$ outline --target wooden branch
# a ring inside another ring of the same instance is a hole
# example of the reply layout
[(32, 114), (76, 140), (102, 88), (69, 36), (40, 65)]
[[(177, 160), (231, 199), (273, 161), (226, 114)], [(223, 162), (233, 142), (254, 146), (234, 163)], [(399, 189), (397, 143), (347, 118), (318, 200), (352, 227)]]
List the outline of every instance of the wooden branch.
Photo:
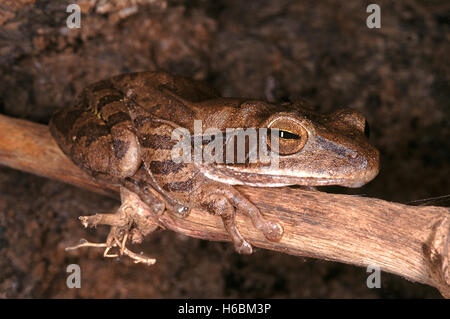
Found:
[[(333, 194), (289, 188), (263, 188), (239, 187), (240, 191), (259, 207), (265, 217), (282, 222), (285, 232), (281, 241), (277, 243), (268, 242), (259, 231), (254, 229), (248, 217), (238, 213), (237, 222), (242, 234), (255, 246), (300, 256), (305, 256), (342, 262), (362, 266), (373, 265), (381, 267), (381, 270), (400, 275), (410, 280), (427, 284), (438, 288), (445, 297), (450, 297), (449, 241), (450, 221), (450, 209), (442, 207), (417, 207), (388, 202), (382, 200), (355, 196)], [(45, 126), (0, 115), (0, 164), (68, 183), (89, 190), (118, 198), (118, 188), (96, 182), (72, 163), (59, 149)], [(193, 237), (210, 240), (225, 241), (229, 239), (219, 218), (198, 210), (193, 210), (186, 219), (178, 219), (166, 213), (160, 217), (161, 224), (168, 229)]]

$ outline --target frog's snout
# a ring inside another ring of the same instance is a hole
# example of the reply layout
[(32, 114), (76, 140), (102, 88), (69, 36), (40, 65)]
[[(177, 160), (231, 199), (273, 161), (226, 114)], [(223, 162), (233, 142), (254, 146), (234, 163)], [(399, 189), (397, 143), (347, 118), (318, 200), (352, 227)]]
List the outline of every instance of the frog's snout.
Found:
[(342, 185), (351, 188), (357, 188), (362, 186), (374, 179), (378, 175), (379, 171), (379, 151), (373, 147), (372, 148), (369, 153), (368, 151), (364, 159), (365, 165), (359, 168), (359, 172), (356, 172), (353, 179)]

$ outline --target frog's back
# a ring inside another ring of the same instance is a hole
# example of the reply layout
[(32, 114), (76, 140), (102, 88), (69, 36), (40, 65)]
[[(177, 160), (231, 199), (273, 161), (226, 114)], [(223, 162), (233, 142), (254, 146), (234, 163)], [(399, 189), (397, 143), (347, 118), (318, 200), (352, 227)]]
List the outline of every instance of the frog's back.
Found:
[[(197, 112), (193, 106), (204, 100), (214, 99), (219, 96), (217, 92), (201, 82), (195, 81), (161, 72), (144, 72), (121, 75), (92, 84), (81, 93), (77, 101), (72, 107), (61, 109), (54, 114), (49, 125), (52, 134), (61, 148), (78, 166), (92, 175), (120, 185), (126, 177), (133, 176), (140, 166), (143, 160), (158, 184), (167, 191), (175, 192), (180, 199), (186, 199), (190, 190), (191, 180), (197, 171), (188, 165), (179, 165), (171, 164), (170, 152), (173, 142), (170, 138), (171, 129), (179, 126), (186, 127), (192, 126)], [(138, 106), (143, 112), (140, 118), (130, 116), (130, 101)], [(160, 119), (169, 122), (170, 126), (157, 124)], [(170, 183), (174, 178), (173, 174), (177, 174), (176, 183)], [(144, 139), (154, 136), (147, 144)], [(154, 146), (151, 142), (159, 138), (158, 142)], [(140, 146), (136, 143), (140, 140)]]
[(163, 119), (184, 127), (192, 123), (196, 115), (195, 111), (191, 106), (203, 101), (219, 98), (220, 96), (218, 92), (203, 82), (193, 80), (180, 76), (173, 75), (163, 72), (144, 72), (121, 75), (111, 78), (111, 83), (125, 95), (131, 95), (134, 101), (143, 108), (147, 112), (156, 118)]
[(132, 94), (137, 104), (141, 106), (152, 116), (170, 121), (184, 127), (189, 123), (193, 123), (194, 111), (186, 106), (183, 102), (195, 103), (201, 101), (220, 97), (217, 92), (202, 82), (196, 81), (162, 72), (141, 72), (119, 75), (90, 85), (82, 92), (73, 106), (59, 110), (53, 116), (50, 122), (50, 127), (52, 134), (65, 153), (70, 156), (74, 156), (74, 147), (80, 143), (80, 139), (86, 139), (86, 146), (108, 135), (114, 126), (130, 121), (127, 109), (123, 102), (126, 94)]

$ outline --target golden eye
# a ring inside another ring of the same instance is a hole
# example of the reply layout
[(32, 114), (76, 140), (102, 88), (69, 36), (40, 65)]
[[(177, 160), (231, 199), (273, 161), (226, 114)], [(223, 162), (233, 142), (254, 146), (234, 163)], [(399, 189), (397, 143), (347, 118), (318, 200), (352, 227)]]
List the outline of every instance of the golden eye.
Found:
[[(306, 143), (308, 138), (308, 134), (305, 128), (301, 124), (296, 121), (292, 119), (283, 117), (275, 120), (269, 125), (270, 133), (270, 137), (273, 133), (276, 128), (278, 131), (278, 153), (281, 155), (288, 155), (293, 154), (299, 152), (303, 148)], [(271, 137), (268, 138), (267, 144), (272, 150), (271, 143)]]

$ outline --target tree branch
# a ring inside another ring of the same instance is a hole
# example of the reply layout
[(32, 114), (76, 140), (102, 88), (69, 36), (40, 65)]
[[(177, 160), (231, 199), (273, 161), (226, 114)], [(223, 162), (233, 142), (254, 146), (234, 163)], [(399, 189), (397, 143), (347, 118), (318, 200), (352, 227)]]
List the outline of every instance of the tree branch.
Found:
[[(248, 217), (237, 213), (237, 222), (243, 236), (255, 246), (300, 256), (306, 256), (363, 266), (374, 265), (381, 267), (381, 270), (400, 275), (410, 280), (427, 284), (438, 288), (445, 297), (450, 297), (449, 241), (450, 221), (450, 209), (442, 207), (419, 207), (387, 202), (382, 200), (355, 196), (333, 194), (289, 188), (264, 188), (238, 187), (240, 191), (256, 205), (266, 217), (280, 222), (286, 231), (281, 241), (277, 243), (268, 242), (252, 225)], [(102, 194), (118, 198), (118, 187), (99, 183), (75, 166), (59, 149), (45, 126), (0, 115), (0, 164), (24, 171), (61, 181)], [(220, 219), (205, 212), (194, 209), (186, 219), (178, 219), (166, 213), (160, 217), (160, 223), (168, 229), (198, 238), (219, 241), (229, 240)]]

